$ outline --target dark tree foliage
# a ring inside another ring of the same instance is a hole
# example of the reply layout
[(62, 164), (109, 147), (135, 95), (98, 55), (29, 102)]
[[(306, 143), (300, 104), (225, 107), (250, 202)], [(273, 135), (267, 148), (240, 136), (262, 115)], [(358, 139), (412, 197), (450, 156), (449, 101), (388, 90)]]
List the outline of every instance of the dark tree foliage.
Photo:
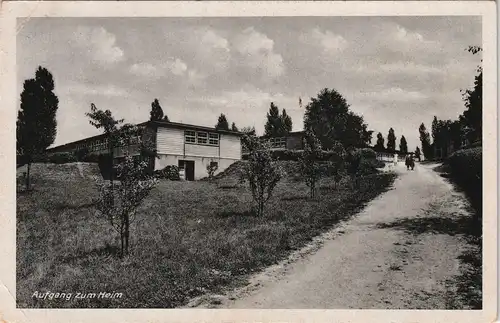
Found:
[(233, 122), (231, 126), (231, 130), (234, 131), (238, 132), (239, 131), (235, 123)]
[(21, 157), (27, 164), (26, 183), (26, 189), (29, 190), (30, 182), (30, 168), (34, 157), (41, 154), (54, 142), (57, 130), (56, 114), (58, 107), (59, 100), (54, 92), (55, 86), (53, 76), (47, 69), (39, 66), (35, 74), (35, 78), (26, 80), (21, 95), (21, 102), (16, 125), (16, 130), (17, 140), (16, 147), (17, 155)]
[(293, 124), (291, 116), (288, 115), (285, 109), (283, 109), (280, 117), (281, 121), (281, 135), (284, 136), (285, 136), (291, 132), (293, 127)]
[(402, 154), (407, 154), (408, 152), (408, 148), (406, 139), (403, 135), (400, 140), (400, 142), (399, 149)]
[(269, 111), (267, 114), (267, 120), (265, 126), (264, 136), (267, 137), (274, 137), (281, 136), (282, 132), (282, 121), (281, 116), (280, 116), (278, 107), (272, 102), (271, 102)]
[(311, 98), (311, 102), (306, 107), (306, 111), (304, 117), (304, 129), (313, 131), (320, 141), (324, 149), (329, 149), (333, 147), (334, 143), (338, 141), (346, 148), (355, 147), (362, 147), (368, 145), (371, 139), (372, 132), (368, 131), (362, 117), (358, 116), (349, 110), (349, 106), (344, 97), (334, 89), (329, 89), (325, 88), (320, 92), (316, 98)]
[(229, 130), (229, 124), (227, 119), (225, 115), (223, 114), (222, 114), (218, 117), (218, 121), (215, 127), (215, 129), (220, 130)]
[(374, 147), (375, 150), (378, 151), (383, 151), (385, 150), (385, 146), (384, 145), (385, 141), (383, 136), (381, 132), (380, 131), (377, 135), (377, 141), (375, 146)]
[[(476, 75), (474, 81), (474, 88), (462, 91), (463, 98), (466, 109), (460, 117), (460, 119), (466, 128), (465, 134), (469, 141), (474, 141), (482, 138), (482, 75), (483, 71), (482, 66), (478, 66)], [(477, 46), (469, 46), (468, 51), (475, 55), (482, 51), (482, 48)]]
[(387, 139), (387, 150), (390, 152), (395, 152), (396, 148), (396, 137), (393, 128), (390, 128), (389, 131)]
[(433, 154), (432, 149), (430, 137), (430, 135), (425, 126), (423, 122), (419, 128), (420, 139), (422, 147), (422, 151), (425, 159), (432, 159)]
[(169, 121), (168, 118), (164, 113), (162, 109), (158, 100), (159, 99), (155, 99), (152, 103), (151, 105), (150, 118), (151, 121), (161, 121), (159, 120)]

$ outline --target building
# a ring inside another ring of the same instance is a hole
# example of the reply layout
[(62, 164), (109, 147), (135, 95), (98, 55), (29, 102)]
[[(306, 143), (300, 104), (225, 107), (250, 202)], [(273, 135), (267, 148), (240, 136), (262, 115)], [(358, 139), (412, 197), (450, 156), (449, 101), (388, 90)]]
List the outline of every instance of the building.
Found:
[[(299, 131), (295, 132), (289, 132), (288, 136), (280, 137), (262, 138), (268, 141), (272, 150), (296, 150), (300, 151), (303, 150), (303, 140), (305, 131)], [(377, 155), (377, 159), (383, 161), (389, 162), (393, 162), (394, 158), (394, 154), (398, 154), (398, 161), (404, 161), (407, 155), (397, 150), (393, 153), (384, 151), (379, 151), (375, 150)], [(243, 150), (243, 154), (247, 154), (247, 151)], [(369, 148), (374, 148), (372, 147), (366, 147)]]
[[(152, 158), (150, 167), (155, 170), (159, 170), (171, 165), (175, 165), (179, 167), (186, 180), (196, 180), (207, 176), (207, 165), (215, 163), (218, 167), (217, 173), (223, 171), (233, 163), (241, 159), (241, 133), (227, 130), (218, 130), (214, 128), (163, 121), (148, 121), (137, 125), (144, 130), (142, 134), (142, 140), (150, 140), (155, 143), (158, 158)], [(102, 134), (48, 149), (48, 153), (61, 152), (75, 152), (86, 147), (91, 154), (104, 154), (108, 152), (106, 135)], [(139, 138), (132, 138), (130, 144), (115, 148), (113, 152), (116, 159), (123, 158), (127, 152), (132, 156), (140, 154), (139, 145)]]

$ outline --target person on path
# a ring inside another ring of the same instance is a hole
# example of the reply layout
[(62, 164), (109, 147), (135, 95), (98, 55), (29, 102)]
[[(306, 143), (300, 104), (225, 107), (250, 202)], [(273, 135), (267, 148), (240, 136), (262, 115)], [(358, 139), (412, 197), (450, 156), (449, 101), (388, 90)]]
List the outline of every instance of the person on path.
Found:
[(396, 154), (394, 154), (394, 166), (397, 166), (398, 160), (398, 155)]

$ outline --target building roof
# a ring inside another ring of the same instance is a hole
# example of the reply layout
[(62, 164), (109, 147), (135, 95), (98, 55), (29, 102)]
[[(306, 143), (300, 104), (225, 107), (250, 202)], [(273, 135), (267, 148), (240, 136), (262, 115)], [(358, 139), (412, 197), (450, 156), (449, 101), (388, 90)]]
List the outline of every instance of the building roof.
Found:
[(243, 134), (242, 132), (229, 130), (217, 129), (210, 127), (194, 125), (189, 124), (181, 123), (166, 121), (160, 120), (162, 121), (148, 121), (140, 124), (138, 125), (143, 125), (150, 124), (163, 127), (177, 128), (197, 130), (202, 131), (222, 133), (235, 135), (238, 136), (242, 136)]
[[(193, 130), (202, 131), (213, 132), (238, 136), (242, 136), (244, 134), (236, 131), (216, 129), (210, 127), (179, 123), (175, 122), (159, 121), (147, 121), (140, 123), (136, 124), (136, 126), (146, 126), (151, 125), (159, 127), (173, 128), (177, 128)], [(56, 149), (62, 148), (67, 146), (86, 142), (102, 138), (105, 138), (106, 134), (100, 134), (98, 135), (92, 136), (64, 144), (52, 147), (46, 150), (49, 151)]]

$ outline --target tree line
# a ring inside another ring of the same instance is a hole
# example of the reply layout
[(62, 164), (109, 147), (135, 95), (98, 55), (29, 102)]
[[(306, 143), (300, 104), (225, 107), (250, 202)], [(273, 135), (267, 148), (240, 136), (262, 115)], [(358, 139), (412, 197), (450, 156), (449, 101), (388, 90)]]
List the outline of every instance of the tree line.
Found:
[[(431, 134), (423, 123), (418, 127), (423, 154), (426, 159), (442, 158), (444, 154), (436, 155), (437, 150), (448, 152), (450, 146), (455, 150), (465, 145), (481, 140), (482, 132), (482, 67), (480, 64), (476, 70), (476, 74), (474, 78), (474, 85), (472, 89), (462, 90), (462, 97), (466, 110), (455, 120), (442, 120), (434, 116), (431, 126)], [(477, 46), (469, 46), (466, 50), (475, 55), (482, 51), (482, 48)]]

